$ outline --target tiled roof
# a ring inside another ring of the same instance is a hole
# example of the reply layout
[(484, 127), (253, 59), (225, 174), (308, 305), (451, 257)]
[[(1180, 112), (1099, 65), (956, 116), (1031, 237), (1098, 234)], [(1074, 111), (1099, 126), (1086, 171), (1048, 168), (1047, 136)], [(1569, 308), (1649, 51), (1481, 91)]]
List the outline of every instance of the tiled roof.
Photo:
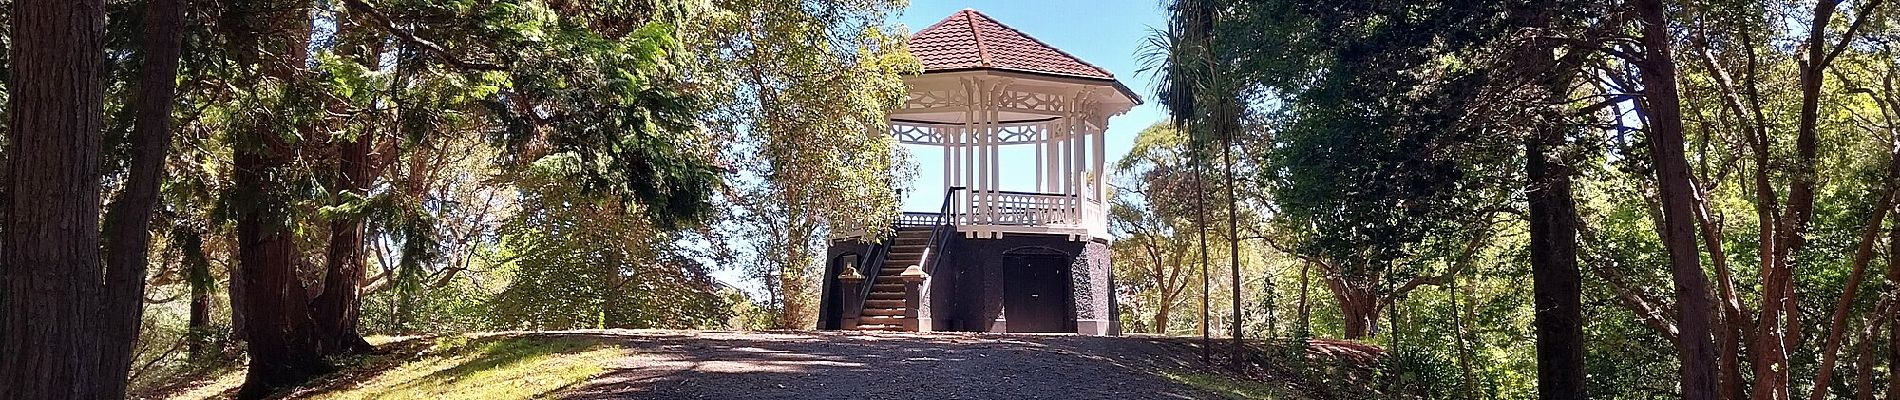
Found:
[(919, 59), (925, 72), (985, 68), (1113, 80), (1113, 74), (1044, 43), (974, 10), (964, 9), (933, 25), (920, 31), (910, 37), (909, 48), (912, 54)]

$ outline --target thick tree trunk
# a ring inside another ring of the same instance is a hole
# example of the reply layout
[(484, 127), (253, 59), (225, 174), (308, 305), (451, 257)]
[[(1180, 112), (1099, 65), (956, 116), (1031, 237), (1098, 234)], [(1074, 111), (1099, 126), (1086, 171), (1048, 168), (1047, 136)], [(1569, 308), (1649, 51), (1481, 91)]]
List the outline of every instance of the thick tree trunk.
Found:
[[(338, 355), (366, 353), (375, 349), (359, 334), (358, 325), (361, 308), (361, 288), (366, 266), (366, 255), (364, 251), (366, 226), (363, 214), (353, 214), (336, 218), (330, 222), (330, 240), (325, 262), (326, 268), (323, 289), (313, 302), (312, 312), (319, 337), (319, 345), (325, 355)], [(363, 133), (342, 144), (339, 149), (339, 198), (366, 198), (373, 179), (370, 158), (374, 143), (367, 133)]]
[(1532, 186), (1528, 193), (1530, 217), (1530, 257), (1533, 279), (1539, 395), (1541, 399), (1583, 399), (1586, 388), (1581, 294), (1582, 280), (1577, 260), (1577, 219), (1571, 187), (1570, 169), (1550, 149), (1563, 141), (1562, 127), (1540, 126), (1539, 138), (1532, 139), (1526, 150), (1527, 168)]
[(171, 114), (175, 96), (177, 72), (182, 54), (185, 7), (184, 0), (151, 0), (145, 6), (143, 34), (140, 38), (141, 55), (139, 87), (132, 104), (137, 117), (131, 137), (132, 151), (125, 187), (105, 215), (106, 291), (103, 335), (107, 344), (100, 379), (102, 396), (123, 397), (126, 387), (126, 378), (140, 330), (150, 238), (151, 220), (159, 201), (159, 187), (164, 174), (164, 162), (171, 140)]
[[(324, 282), (321, 293), (312, 301), (312, 315), (318, 331), (320, 346), (324, 355), (345, 355), (366, 353), (375, 350), (359, 333), (363, 279), (366, 273), (366, 217), (360, 213), (351, 213), (330, 220), (330, 239), (326, 253)], [(338, 164), (333, 196), (338, 205), (367, 198), (376, 178), (376, 162), (372, 160), (378, 129), (373, 126), (366, 126), (352, 136), (337, 143)], [(359, 13), (347, 12), (338, 20), (336, 36), (338, 43), (334, 51), (369, 70), (377, 70), (383, 47), (381, 31), (367, 24)], [(338, 112), (347, 112), (348, 104), (331, 104)]]
[[(239, 133), (235, 146), (233, 200), (236, 216), (239, 261), (244, 287), (247, 337), (250, 362), (245, 381), (236, 397), (255, 400), (329, 370), (320, 353), (316, 332), (309, 310), (309, 299), (296, 271), (300, 255), (293, 232), (294, 219), (290, 218), (289, 168), (295, 157), (295, 145), (286, 138), (303, 136), (281, 133), (278, 122), (263, 121)], [(241, 47), (240, 60), (257, 67), (270, 82), (279, 86), (290, 96), (295, 96), (300, 70), (305, 62), (310, 28), (309, 4), (296, 0), (234, 7), (232, 21), (239, 21), (236, 44)], [(259, 115), (268, 120), (272, 115)]]
[(101, 381), (107, 358), (119, 358), (106, 353), (120, 335), (97, 335), (107, 325), (98, 313), (105, 295), (99, 250), (100, 175), (105, 83), (105, 2), (101, 0), (14, 0), (11, 5), (11, 34), (7, 148), (9, 177), (4, 181), (4, 233), (0, 233), (0, 256), (7, 286), (0, 299), (0, 399), (91, 399), (112, 398), (101, 389), (115, 384)]
[(1856, 400), (1875, 400), (1874, 381), (1875, 357), (1871, 343), (1876, 340), (1884, 323), (1880, 318), (1869, 318), (1861, 336), (1857, 340), (1855, 353), (1856, 357), (1855, 379), (1854, 390)]
[(1335, 279), (1332, 285), (1334, 294), (1340, 305), (1345, 339), (1362, 340), (1376, 336), (1376, 326), (1381, 306), (1381, 299), (1372, 289), (1349, 286)]
[(1649, 124), (1648, 137), (1657, 175), (1665, 222), (1662, 238), (1669, 255), (1678, 308), (1678, 354), (1681, 365), (1681, 388), (1685, 400), (1712, 400), (1717, 398), (1715, 366), (1715, 349), (1711, 340), (1709, 317), (1714, 310), (1707, 281), (1700, 264), (1694, 222), (1694, 190), (1684, 153), (1684, 142), (1676, 68), (1672, 56), (1669, 20), (1661, 0), (1641, 0), (1635, 4), (1642, 23), (1642, 42), (1645, 52), (1640, 67), (1644, 93), (1643, 104)]
[[(1539, 399), (1585, 399), (1586, 388), (1582, 315), (1582, 279), (1577, 257), (1578, 245), (1577, 217), (1572, 189), (1572, 170), (1559, 151), (1566, 141), (1566, 133), (1570, 128), (1564, 119), (1565, 111), (1561, 106), (1533, 106), (1524, 114), (1531, 119), (1533, 133), (1526, 143), (1526, 166), (1530, 187), (1527, 194), (1529, 212), (1530, 258), (1533, 279), (1534, 315)], [(1516, 64), (1539, 77), (1536, 87), (1547, 104), (1563, 104), (1567, 101), (1568, 71), (1559, 71), (1552, 55), (1555, 44), (1545, 40), (1534, 40), (1517, 55)], [(1550, 29), (1552, 5), (1546, 4), (1533, 10), (1527, 10), (1526, 26), (1539, 32)]]

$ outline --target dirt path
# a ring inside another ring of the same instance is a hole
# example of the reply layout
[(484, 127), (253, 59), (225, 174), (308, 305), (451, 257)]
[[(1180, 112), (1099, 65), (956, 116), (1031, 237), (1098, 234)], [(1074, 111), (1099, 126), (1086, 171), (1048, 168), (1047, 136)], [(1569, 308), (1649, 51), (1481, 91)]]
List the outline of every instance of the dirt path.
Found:
[(1021, 399), (1186, 399), (1219, 398), (1155, 375), (1156, 371), (1189, 369), (1194, 351), (1181, 344), (1160, 339), (1129, 337), (1091, 337), (1044, 335), (803, 333), (635, 332), (601, 334), (602, 339), (621, 342), (635, 354), (612, 367), (606, 374), (567, 393), (569, 399), (977, 399), (1000, 398)]

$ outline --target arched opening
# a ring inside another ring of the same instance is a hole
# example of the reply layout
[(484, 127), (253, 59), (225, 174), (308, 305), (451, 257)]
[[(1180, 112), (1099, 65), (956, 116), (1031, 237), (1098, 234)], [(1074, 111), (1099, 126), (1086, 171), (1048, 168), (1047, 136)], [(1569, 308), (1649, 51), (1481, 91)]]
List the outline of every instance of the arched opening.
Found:
[(1005, 251), (1002, 258), (1004, 318), (1009, 332), (1044, 333), (1074, 332), (1071, 267), (1073, 256), (1061, 251), (1041, 246), (1026, 246)]

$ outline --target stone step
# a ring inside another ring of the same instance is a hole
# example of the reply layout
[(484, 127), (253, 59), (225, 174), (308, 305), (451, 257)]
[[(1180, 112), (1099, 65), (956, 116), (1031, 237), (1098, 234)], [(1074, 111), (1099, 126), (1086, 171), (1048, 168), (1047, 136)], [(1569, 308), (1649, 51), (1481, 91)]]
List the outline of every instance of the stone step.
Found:
[(890, 315), (862, 315), (859, 320), (861, 326), (869, 324), (869, 325), (884, 324), (901, 325), (911, 319), (898, 315), (894, 316)]
[(900, 296), (904, 291), (904, 285), (900, 283), (884, 283), (880, 282), (872, 284), (872, 290), (873, 294), (880, 292), (891, 292), (898, 293)]
[(898, 275), (892, 274), (881, 274), (874, 279), (874, 284), (895, 284), (902, 285), (904, 282), (904, 278)]
[(903, 331), (902, 325), (890, 324), (861, 324), (855, 329), (862, 331), (874, 331), (897, 332)]
[(897, 308), (867, 308), (862, 311), (861, 315), (866, 317), (879, 316), (895, 316), (899, 317), (904, 316), (906, 309), (899, 307)]
[(874, 308), (904, 308), (904, 300), (900, 299), (870, 299), (865, 302), (865, 306), (867, 309)]
[(875, 291), (869, 294), (868, 300), (891, 300), (904, 301), (904, 295), (901, 291), (897, 292), (877, 292)]

